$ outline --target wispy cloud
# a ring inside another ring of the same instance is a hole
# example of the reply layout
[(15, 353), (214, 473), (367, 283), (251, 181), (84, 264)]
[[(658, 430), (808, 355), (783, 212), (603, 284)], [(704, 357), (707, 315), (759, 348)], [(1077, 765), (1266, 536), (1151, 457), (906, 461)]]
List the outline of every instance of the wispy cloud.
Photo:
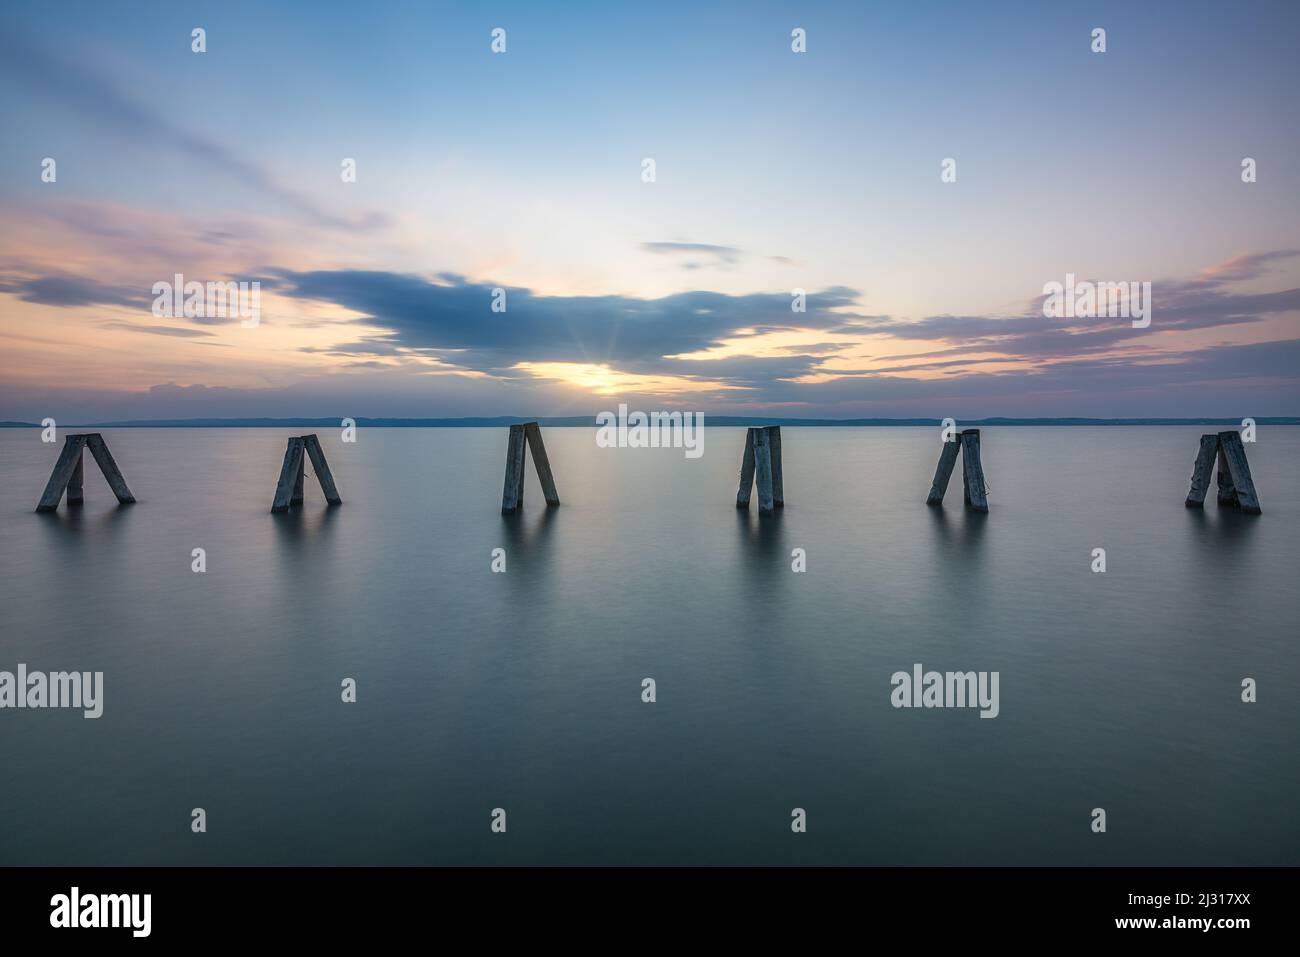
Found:
[(680, 267), (687, 270), (699, 269), (707, 265), (720, 266), (731, 266), (738, 262), (742, 254), (740, 249), (730, 246), (688, 242), (645, 242), (641, 244), (642, 250), (655, 255), (676, 257), (681, 260)]
[(373, 229), (387, 224), (387, 217), (376, 212), (351, 220), (324, 209), (304, 194), (281, 184), (255, 163), (228, 147), (226, 143), (190, 130), (130, 95), (115, 78), (81, 61), (64, 57), (14, 31), (0, 31), (0, 75), (34, 94), (47, 98), (78, 114), (84, 122), (96, 124), (117, 137), (135, 144), (146, 142), (183, 155), (190, 162), (201, 164), (211, 173), (255, 191), (317, 225), (337, 229)]

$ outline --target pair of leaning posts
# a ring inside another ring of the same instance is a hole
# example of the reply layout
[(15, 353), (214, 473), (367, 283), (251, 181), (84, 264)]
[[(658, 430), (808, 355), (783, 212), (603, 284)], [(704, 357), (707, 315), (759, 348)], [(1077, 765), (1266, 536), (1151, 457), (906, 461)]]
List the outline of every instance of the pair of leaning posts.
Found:
[[(1242, 439), (1237, 431), (1230, 430), (1202, 435), (1185, 506), (1203, 508), (1212, 473), (1217, 468), (1218, 504), (1252, 514), (1262, 514)], [(65, 435), (65, 442), (35, 511), (55, 512), (66, 490), (69, 507), (84, 504), (84, 450), (88, 449), (121, 505), (136, 501), (100, 432)], [(769, 515), (784, 505), (782, 454), (780, 426), (749, 427), (740, 469), (736, 508), (748, 508), (753, 488), (757, 487), (760, 514)], [(510, 425), (501, 514), (513, 514), (522, 506), (527, 452), (531, 454), (548, 507), (560, 503), (538, 421)], [(318, 437), (312, 434), (289, 437), (271, 511), (278, 514), (304, 502), (305, 461), (309, 458), (329, 505), (339, 505), (342, 501)], [(987, 493), (980, 452), (980, 429), (967, 429), (944, 444), (926, 504), (941, 505), (960, 452), (963, 462), (963, 488), (965, 505), (978, 512), (988, 512)]]

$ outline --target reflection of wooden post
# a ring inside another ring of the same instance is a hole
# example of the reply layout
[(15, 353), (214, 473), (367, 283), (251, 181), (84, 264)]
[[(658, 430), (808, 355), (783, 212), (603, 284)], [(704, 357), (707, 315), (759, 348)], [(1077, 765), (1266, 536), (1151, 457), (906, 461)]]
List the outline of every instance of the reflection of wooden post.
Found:
[(37, 507), (36, 512), (48, 512), (56, 510), (65, 490), (68, 494), (68, 504), (75, 506), (84, 504), (84, 475), (83, 450), (88, 447), (118, 500), (122, 504), (132, 504), (135, 500), (100, 433), (86, 433), (65, 435), (65, 443)]
[(770, 434), (766, 428), (752, 429), (753, 438), (754, 475), (758, 493), (760, 515), (771, 515), (774, 511), (773, 475), (770, 440)]
[(755, 454), (754, 449), (756, 428), (749, 428), (747, 432), (746, 441), (742, 457), (736, 503), (737, 508), (748, 508), (752, 489), (755, 467)]
[(955, 435), (952, 440), (945, 442), (933, 480), (926, 504), (931, 506), (941, 505), (950, 481), (951, 475), (961, 448), (961, 441)]
[[(524, 433), (531, 452), (535, 468), (548, 506), (559, 506), (560, 502), (538, 422), (531, 422), (524, 425)], [(522, 469), (521, 471), (520, 493), (522, 497)]]
[[(1246, 457), (1245, 449), (1238, 432), (1230, 430), (1218, 433), (1220, 462), (1226, 461), (1232, 486), (1235, 490), (1235, 498), (1242, 511), (1251, 514), (1261, 514), (1261, 510)], [(1220, 485), (1222, 488), (1222, 464), (1220, 464)]]
[(524, 486), (526, 433), (523, 425), (510, 425), (502, 505), (502, 514), (513, 514), (522, 503)]
[(965, 503), (976, 511), (988, 512), (985, 483), (980, 453), (980, 431), (976, 429), (966, 429), (961, 434), (964, 479)]
[(1200, 439), (1200, 445), (1195, 463), (1189, 491), (1184, 506), (1198, 508), (1203, 507), (1204, 500), (1208, 491), (1211, 475), (1219, 445), (1219, 437), (1213, 434), (1203, 434)]

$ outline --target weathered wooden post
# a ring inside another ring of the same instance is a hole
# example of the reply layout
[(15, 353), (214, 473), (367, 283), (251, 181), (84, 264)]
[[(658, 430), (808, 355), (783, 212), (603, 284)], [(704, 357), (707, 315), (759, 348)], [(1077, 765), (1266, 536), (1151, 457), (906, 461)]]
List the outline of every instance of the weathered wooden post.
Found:
[(742, 454), (742, 462), (739, 473), (739, 483), (736, 501), (736, 508), (747, 509), (749, 505), (755, 470), (754, 438), (756, 429), (750, 426), (747, 431), (745, 447)]
[(288, 506), (301, 505), (304, 503), (304, 489), (306, 454), (300, 454), (296, 456), (297, 462), (296, 473), (293, 488)]
[(1227, 465), (1232, 491), (1228, 496), (1232, 503), (1248, 514), (1261, 514), (1262, 510), (1258, 500), (1240, 434), (1232, 429), (1218, 433), (1220, 502), (1224, 499), (1223, 466)]
[(68, 503), (71, 507), (84, 504), (84, 477), (83, 450), (88, 447), (118, 500), (120, 504), (133, 504), (135, 500), (101, 435), (97, 433), (65, 435), (65, 444), (51, 474), (37, 507), (36, 512), (55, 512), (65, 489), (68, 493)]
[[(558, 494), (540, 430), (538, 422), (532, 422), (525, 425), (525, 434), (547, 505), (552, 507), (561, 505)], [(523, 486), (521, 482), (520, 489), (521, 498)]]
[(976, 511), (988, 512), (987, 494), (980, 452), (980, 429), (966, 429), (951, 441), (945, 442), (927, 499), (926, 504), (932, 506), (942, 504), (959, 451), (963, 462), (963, 497), (966, 505)]
[(754, 457), (754, 476), (758, 494), (760, 515), (771, 515), (774, 511), (773, 470), (771, 456), (770, 435), (767, 428), (754, 429), (753, 453)]
[(782, 450), (780, 426), (767, 426), (766, 430), (769, 443), (772, 474), (772, 483), (773, 503), (776, 508), (784, 508), (783, 487), (783, 473), (781, 452)]
[(87, 446), (120, 503), (125, 504), (135, 503), (135, 499), (126, 484), (123, 476), (101, 435), (97, 433), (88, 433), (86, 437)]
[(980, 452), (980, 431), (976, 429), (962, 430), (961, 437), (964, 480), (964, 497), (966, 505), (979, 512), (988, 512), (985, 483)]
[(1219, 445), (1218, 435), (1204, 433), (1201, 438), (1188, 495), (1184, 506), (1197, 508), (1202, 507), (1209, 488), (1210, 479)]
[(306, 454), (310, 457), (314, 470), (328, 504), (333, 505), (341, 505), (342, 501), (334, 481), (331, 470), (324, 455), (322, 447), (316, 434), (310, 434), (303, 437)]
[(305, 457), (310, 456), (317, 477), (329, 505), (341, 505), (342, 501), (317, 436), (311, 435), (289, 437), (271, 511), (275, 513), (284, 513), (293, 505), (302, 505), (304, 498)]
[(1231, 477), (1230, 469), (1221, 443), (1217, 443), (1217, 459), (1216, 468), (1217, 490), (1217, 504), (1222, 507), (1240, 507), (1240, 502), (1235, 486)]
[(943, 448), (927, 499), (926, 504), (932, 506), (941, 505), (947, 489), (954, 466), (961, 448), (961, 439), (955, 436), (951, 440), (944, 442)]
[(514, 514), (523, 503), (526, 466), (526, 449), (531, 449), (534, 464), (548, 507), (560, 506), (560, 502), (538, 422), (510, 425), (502, 504), (502, 514)]
[(742, 509), (748, 508), (753, 487), (758, 485), (760, 514), (772, 514), (775, 508), (784, 508), (780, 426), (766, 426), (748, 428), (739, 476), (736, 507)]
[(75, 466), (67, 486), (66, 497), (66, 504), (70, 507), (84, 505), (84, 451), (78, 451)]
[(1187, 507), (1202, 508), (1209, 488), (1211, 471), (1216, 469), (1217, 501), (1220, 506), (1237, 508), (1249, 514), (1262, 513), (1239, 432), (1228, 430), (1219, 433), (1202, 435), (1191, 481), (1191, 486), (1185, 503)]

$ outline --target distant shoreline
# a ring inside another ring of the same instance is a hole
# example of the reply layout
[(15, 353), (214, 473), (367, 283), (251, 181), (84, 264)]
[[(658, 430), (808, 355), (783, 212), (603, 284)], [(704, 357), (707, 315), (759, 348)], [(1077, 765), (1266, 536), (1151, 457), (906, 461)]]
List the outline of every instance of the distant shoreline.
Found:
[[(223, 418), (155, 419), (58, 424), (63, 428), (273, 428), (295, 427), (338, 428), (343, 417), (309, 418)], [(1240, 427), (1243, 418), (1086, 418), (1082, 417), (1032, 418), (993, 417), (958, 421), (959, 427), (1030, 426), (1219, 426)], [(502, 427), (534, 420), (547, 427), (597, 427), (594, 416), (582, 416), (529, 418), (516, 416), (445, 418), (375, 418), (353, 417), (357, 426), (372, 428), (469, 428)], [(711, 415), (704, 413), (704, 422), (711, 425), (739, 427), (769, 425), (800, 427), (936, 427), (942, 424), (939, 418), (869, 418), (847, 419), (799, 418)], [(1253, 417), (1257, 425), (1300, 425), (1300, 416)], [(39, 423), (3, 421), (0, 428), (42, 428)]]

